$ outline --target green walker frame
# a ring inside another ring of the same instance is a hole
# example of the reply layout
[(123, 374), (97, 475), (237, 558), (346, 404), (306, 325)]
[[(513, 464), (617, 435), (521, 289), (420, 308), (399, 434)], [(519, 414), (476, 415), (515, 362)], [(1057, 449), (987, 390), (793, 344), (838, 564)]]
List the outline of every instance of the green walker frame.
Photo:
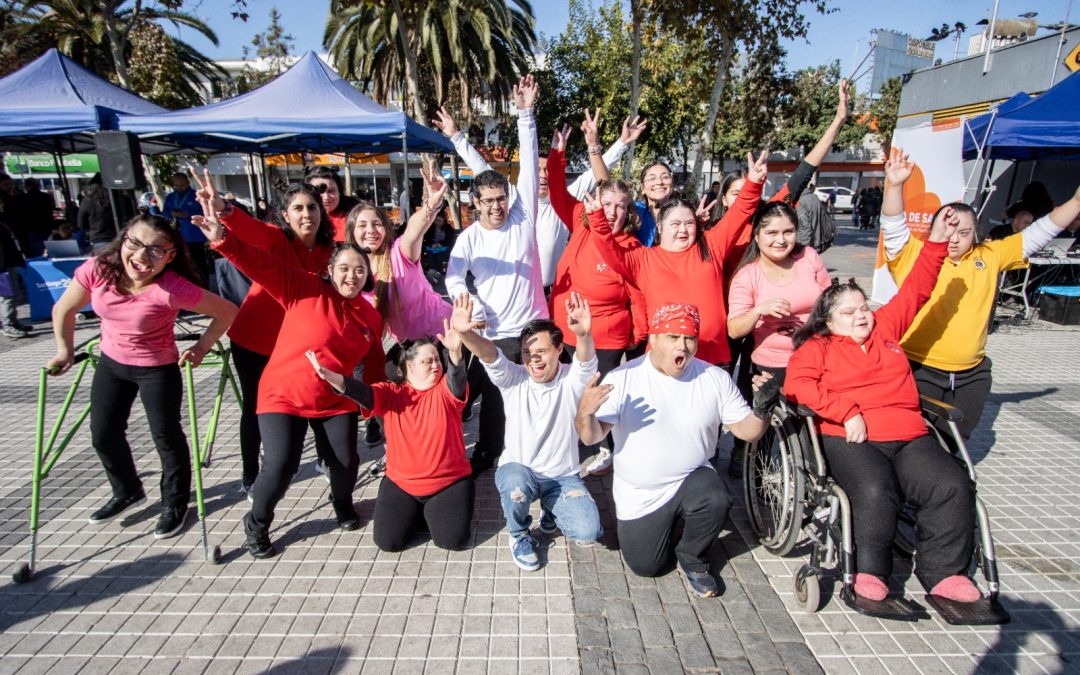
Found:
[[(37, 541), (42, 481), (47, 478), (69, 444), (90, 413), (92, 402), (87, 402), (59, 444), (57, 440), (88, 366), (95, 366), (99, 357), (95, 351), (101, 340), (96, 337), (76, 347), (79, 351), (74, 360), (77, 365), (75, 374), (57, 418), (53, 423), (47, 442), (45, 438), (45, 407), (48, 378), (51, 374), (48, 368), (40, 368), (35, 435), (35, 446), (30, 513), (30, 531), (29, 562), (24, 564), (12, 575), (15, 583), (24, 583), (33, 579), (37, 560)], [(243, 401), (230, 362), (230, 350), (218, 341), (202, 361), (203, 366), (220, 366), (220, 373), (213, 408), (205, 437), (199, 436), (192, 367), (190, 363), (184, 364), (184, 369), (192, 450), (197, 510), (200, 525), (204, 560), (217, 565), (220, 561), (220, 546), (209, 547), (206, 527), (202, 477), (202, 468), (209, 467), (226, 385), (230, 384), (238, 402)], [(200, 336), (195, 334), (177, 336), (178, 341), (196, 341)]]

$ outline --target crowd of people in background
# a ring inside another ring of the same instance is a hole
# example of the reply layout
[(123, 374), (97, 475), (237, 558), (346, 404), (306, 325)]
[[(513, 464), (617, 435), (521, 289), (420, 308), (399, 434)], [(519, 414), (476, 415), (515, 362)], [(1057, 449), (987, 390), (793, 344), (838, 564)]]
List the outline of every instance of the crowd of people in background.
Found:
[[(706, 557), (727, 518), (731, 497), (716, 469), (723, 427), (737, 439), (730, 467), (738, 474), (743, 449), (763, 436), (779, 393), (814, 410), (832, 473), (855, 505), (856, 593), (876, 601), (885, 598), (900, 497), (919, 502), (917, 575), (931, 593), (962, 603), (982, 598), (970, 576), (975, 512), (967, 476), (935, 445), (919, 412), (919, 393), (950, 402), (964, 411), (964, 437), (977, 425), (991, 382), (985, 335), (998, 272), (1014, 268), (1080, 217), (1080, 192), (1055, 209), (1048, 195), (1026, 190), (1007, 231), (977, 243), (975, 213), (961, 202), (942, 206), (925, 241), (909, 235), (901, 191), (913, 168), (901, 149), (894, 147), (884, 167), (887, 183), (860, 189), (853, 203), (853, 223), (860, 228), (882, 228), (885, 256), (901, 291), (875, 312), (858, 284), (831, 279), (820, 255), (837, 237), (831, 210), (814, 192), (813, 177), (848, 117), (847, 83), (841, 83), (837, 109), (825, 132), (779, 189), (767, 196), (768, 152), (748, 153), (745, 167), (723, 177), (700, 199), (680, 188), (670, 165), (648, 160), (632, 185), (609, 171), (648, 126), (642, 119), (624, 119), (619, 139), (606, 150), (599, 142), (601, 110), (586, 110), (580, 126), (590, 161), (585, 174), (567, 183), (568, 124), (542, 148), (533, 111), (540, 87), (527, 75), (514, 88), (520, 166), (515, 183), (488, 165), (443, 108), (434, 122), (474, 174), (470, 194), (474, 222), (456, 230), (447, 217), (448, 182), (435, 164), (422, 168), (423, 192), (396, 224), (384, 208), (347, 192), (337, 171), (315, 166), (251, 214), (221, 193), (211, 173), (177, 172), (161, 208), (116, 222), (101, 180), (92, 181), (79, 206), (77, 224), (93, 251), (52, 311), (58, 352), (45, 366), (56, 375), (73, 365), (74, 313), (89, 301), (101, 321), (101, 356), (93, 378), (92, 441), (114, 493), (89, 519), (105, 523), (146, 498), (124, 430), (136, 396), (142, 400), (162, 466), (159, 539), (184, 530), (192, 470), (180, 418), (180, 364), (197, 364), (226, 333), (244, 400), (240, 424), (240, 487), (251, 506), (243, 522), (245, 549), (255, 558), (273, 557), (282, 549), (271, 537), (276, 511), (298, 469), (309, 429), (337, 523), (344, 532), (362, 527), (353, 504), (361, 426), (368, 445), (386, 444), (372, 532), (380, 549), (397, 552), (424, 528), (436, 546), (454, 550), (469, 546), (476, 483), (493, 481), (505, 514), (508, 556), (526, 572), (543, 566), (530, 508), (539, 501), (538, 531), (586, 547), (605, 535), (586, 479), (612, 471), (618, 541), (628, 568), (653, 577), (677, 566), (694, 595), (720, 594)], [(4, 221), (0, 268), (17, 267), (55, 233), (51, 201), (28, 180), (21, 195), (0, 175)], [(208, 290), (215, 257), (229, 262), (252, 283), (236, 304)], [(170, 326), (181, 310), (204, 314), (211, 319), (199, 342), (179, 353)], [(477, 443), (468, 457), (462, 426), (479, 398)], [(5, 335), (23, 334), (8, 304), (3, 318)]]

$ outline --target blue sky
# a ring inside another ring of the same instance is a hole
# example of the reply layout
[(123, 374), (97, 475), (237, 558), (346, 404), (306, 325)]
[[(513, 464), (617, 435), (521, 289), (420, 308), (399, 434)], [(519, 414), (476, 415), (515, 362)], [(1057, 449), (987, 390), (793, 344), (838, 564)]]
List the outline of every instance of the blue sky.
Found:
[[(993, 9), (993, 0), (833, 0), (829, 5), (837, 10), (827, 16), (811, 15), (811, 26), (807, 41), (799, 40), (788, 44), (787, 68), (791, 71), (840, 59), (844, 74), (849, 75), (867, 52), (871, 29), (889, 28), (921, 38), (929, 36), (932, 27), (961, 21), (970, 27), (961, 41), (960, 54), (965, 54), (968, 36), (977, 30), (975, 23), (983, 18), (989, 18)], [(216, 48), (204, 39), (187, 30), (183, 36), (213, 58), (240, 58), (243, 45), (249, 44), (252, 36), (266, 28), (271, 7), (277, 6), (287, 30), (295, 39), (295, 51), (321, 50), (321, 42), (329, 0), (248, 0), (250, 19), (245, 23), (229, 17), (227, 0), (195, 0), (188, 4), (188, 10), (208, 21), (218, 34), (221, 45)], [(1040, 24), (1052, 24), (1065, 19), (1068, 0), (1001, 0), (999, 14), (1003, 17), (1014, 17), (1029, 11), (1037, 11)], [(567, 0), (532, 0), (540, 34), (554, 35), (561, 33), (567, 22), (568, 6)], [(953, 54), (953, 41), (949, 39), (939, 44), (937, 56), (948, 60)], [(1070, 20), (1080, 25), (1080, 3), (1076, 3)]]

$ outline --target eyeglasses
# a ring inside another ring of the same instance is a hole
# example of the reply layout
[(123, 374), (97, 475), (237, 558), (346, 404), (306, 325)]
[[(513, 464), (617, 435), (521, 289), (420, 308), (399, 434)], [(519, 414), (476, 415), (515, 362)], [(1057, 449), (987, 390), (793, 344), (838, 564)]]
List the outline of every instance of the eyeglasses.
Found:
[(124, 246), (130, 251), (137, 252), (142, 249), (145, 249), (148, 256), (153, 260), (158, 261), (164, 258), (168, 253), (177, 250), (174, 248), (167, 248), (157, 245), (147, 245), (125, 233), (123, 239)]
[(668, 183), (672, 181), (672, 176), (669, 172), (668, 174), (662, 174), (646, 176), (643, 180), (643, 184)]
[(506, 205), (508, 202), (508, 196), (499, 196), (501, 197), (489, 198), (478, 198), (478, 202), (483, 206), (487, 208), (497, 204), (500, 205)]

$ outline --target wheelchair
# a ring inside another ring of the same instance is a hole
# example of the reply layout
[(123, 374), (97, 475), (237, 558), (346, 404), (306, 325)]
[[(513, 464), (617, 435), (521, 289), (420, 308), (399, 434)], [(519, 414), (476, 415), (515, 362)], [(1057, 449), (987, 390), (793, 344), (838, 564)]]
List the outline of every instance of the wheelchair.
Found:
[[(777, 556), (787, 556), (801, 540), (810, 542), (809, 561), (794, 574), (795, 600), (802, 611), (816, 612), (822, 607), (822, 592), (827, 576), (839, 574), (842, 585), (839, 597), (856, 612), (878, 618), (907, 621), (930, 618), (925, 609), (915, 601), (891, 595), (880, 603), (857, 595), (854, 591), (855, 570), (851, 504), (843, 490), (830, 476), (812, 411), (781, 398), (771, 413), (770, 428), (760, 440), (749, 445), (744, 457), (743, 480), (745, 506), (755, 535), (764, 549)], [(1000, 586), (988, 515), (976, 492), (976, 526), (975, 549), (969, 573), (978, 567), (984, 578), (987, 592), (978, 603), (959, 603), (927, 593), (924, 600), (950, 625), (998, 625), (1010, 622), (1009, 615), (999, 602)], [(963, 418), (960, 410), (942, 402), (922, 396), (922, 409), (930, 433), (935, 436), (942, 448), (963, 463), (973, 484), (976, 479), (974, 466), (956, 424)], [(893, 547), (900, 556), (909, 558), (914, 554), (915, 532), (914, 508), (902, 506)], [(934, 423), (939, 423), (949, 431), (948, 437)]]

